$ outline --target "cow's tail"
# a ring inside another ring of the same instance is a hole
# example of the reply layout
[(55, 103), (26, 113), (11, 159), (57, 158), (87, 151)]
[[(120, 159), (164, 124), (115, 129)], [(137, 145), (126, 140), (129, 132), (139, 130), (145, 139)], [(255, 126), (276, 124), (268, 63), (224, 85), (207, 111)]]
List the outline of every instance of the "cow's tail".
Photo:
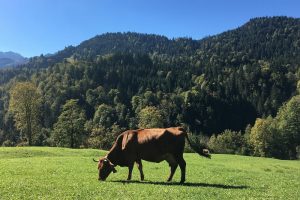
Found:
[(207, 158), (211, 159), (211, 154), (210, 156), (209, 150), (203, 147), (196, 145), (192, 142), (191, 141), (189, 138), (187, 132), (185, 135), (188, 142), (192, 149), (196, 152), (201, 156), (203, 156)]

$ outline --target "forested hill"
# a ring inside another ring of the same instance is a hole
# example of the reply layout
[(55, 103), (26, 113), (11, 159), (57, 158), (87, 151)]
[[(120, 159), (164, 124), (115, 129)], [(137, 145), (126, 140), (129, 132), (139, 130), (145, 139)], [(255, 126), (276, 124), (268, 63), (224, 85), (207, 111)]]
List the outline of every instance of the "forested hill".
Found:
[[(242, 26), (234, 30), (228, 31), (218, 35), (206, 38), (207, 39), (200, 40), (200, 49), (204, 51), (208, 55), (216, 54), (222, 57), (228, 57), (227, 61), (235, 55), (237, 57), (232, 64), (245, 61), (247, 58), (251, 60), (252, 59), (258, 60), (263, 59), (278, 59), (278, 57), (286, 58), (299, 59), (299, 35), (300, 19), (289, 18), (285, 17), (265, 17), (261, 18), (256, 18), (251, 20)], [(226, 62), (226, 58), (221, 60)]]
[[(32, 58), (31, 65), (39, 67), (46, 67), (50, 65), (58, 62), (62, 62), (66, 58), (71, 58), (79, 60), (83, 60), (94, 61), (98, 56), (117, 53), (145, 54), (165, 55), (170, 56), (174, 56), (183, 55), (190, 56), (194, 54), (196, 50), (199, 46), (199, 42), (191, 39), (185, 38), (180, 38), (171, 40), (164, 36), (157, 35), (151, 34), (143, 34), (131, 32), (125, 33), (108, 33), (101, 35), (99, 35), (83, 42), (79, 45), (75, 47), (71, 46), (67, 47), (63, 50), (58, 52), (54, 55), (49, 57), (38, 57)], [(35, 65), (37, 61), (40, 65)]]
[(247, 23), (239, 28), (199, 40), (194, 40), (190, 38), (186, 38), (168, 39), (167, 37), (151, 34), (142, 34), (130, 32), (126, 33), (108, 33), (100, 35), (85, 41), (76, 47), (70, 46), (50, 56), (39, 56), (31, 58), (29, 63), (23, 67), (35, 68), (48, 67), (56, 63), (64, 61), (67, 58), (72, 58), (80, 60), (95, 60), (101, 55), (105, 55), (115, 53), (124, 53), (143, 54), (158, 55), (166, 57), (179, 56), (185, 56), (192, 57), (200, 55), (199, 61), (208, 62), (208, 60), (216, 58), (214, 61), (220, 64), (234, 66), (250, 60), (273, 59), (278, 60), (291, 58), (291, 62), (299, 63), (299, 19), (284, 17), (263, 17), (252, 19)]
[[(244, 61), (248, 58), (257, 60), (262, 59), (271, 59), (279, 57), (292, 58), (297, 56), (299, 60), (299, 29), (300, 19), (284, 17), (264, 17), (252, 19), (244, 25), (236, 29), (232, 30), (213, 36), (198, 40), (194, 40), (190, 38), (183, 38), (169, 39), (163, 36), (151, 34), (142, 34), (130, 32), (126, 33), (108, 33), (100, 35), (85, 41), (76, 47), (70, 46), (50, 57), (37, 57), (35, 58), (44, 60), (46, 67), (50, 64), (63, 61), (63, 59), (71, 57), (76, 59), (85, 60), (94, 60), (97, 56), (121, 52), (126, 53), (149, 54), (173, 56), (193, 56), (201, 51), (205, 51), (204, 53), (207, 57), (216, 56), (220, 56), (224, 64), (236, 64), (240, 59)], [(236, 61), (230, 63), (231, 60)]]
[(253, 19), (239, 28), (199, 40), (187, 38), (169, 39), (163, 36), (150, 34), (128, 33), (109, 33), (97, 36), (74, 47), (68, 47), (51, 56), (39, 56), (30, 59), (29, 63), (14, 69), (0, 70), (0, 143), (9, 140), (17, 143), (20, 138), (13, 125), (12, 115), (8, 111), (8, 91), (15, 82), (29, 80), (37, 86), (42, 96), (41, 120), (43, 129), (40, 138), (41, 143), (46, 144), (52, 133), (53, 127), (62, 111), (62, 107), (69, 99), (78, 99), (78, 103), (86, 115), (86, 131), (88, 139), (130, 128), (136, 128), (143, 125), (143, 114), (151, 113), (159, 119), (159, 125), (165, 127), (185, 124), (192, 132), (199, 134), (201, 132), (208, 135), (221, 132), (226, 129), (239, 130), (243, 131), (248, 124), (253, 124), (256, 118), (270, 115), (274, 116), (282, 104), (296, 94), (296, 89), (300, 74), (300, 19), (284, 17), (263, 17)]

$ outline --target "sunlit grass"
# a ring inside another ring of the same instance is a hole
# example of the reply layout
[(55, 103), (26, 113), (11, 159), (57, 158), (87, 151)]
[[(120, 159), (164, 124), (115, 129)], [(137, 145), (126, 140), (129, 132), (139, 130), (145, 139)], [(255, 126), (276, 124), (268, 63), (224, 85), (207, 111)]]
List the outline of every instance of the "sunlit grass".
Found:
[(157, 163), (144, 162), (145, 181), (140, 183), (138, 171), (135, 167), (133, 174), (133, 181), (129, 182), (124, 181), (127, 177), (127, 168), (117, 167), (118, 173), (110, 175), (105, 182), (98, 182), (97, 165), (91, 159), (106, 155), (104, 151), (88, 149), (74, 149), (39, 147), (22, 147), (17, 148), (0, 148), (0, 199), (123, 199), (300, 199), (300, 161), (285, 161), (273, 159), (228, 155), (213, 155), (211, 160), (203, 158), (195, 154), (184, 154), (187, 164), (187, 171), (186, 184), (182, 185), (178, 184), (180, 177), (180, 169), (178, 168), (172, 183), (168, 184), (165, 182), (169, 174), (169, 168), (167, 162)]

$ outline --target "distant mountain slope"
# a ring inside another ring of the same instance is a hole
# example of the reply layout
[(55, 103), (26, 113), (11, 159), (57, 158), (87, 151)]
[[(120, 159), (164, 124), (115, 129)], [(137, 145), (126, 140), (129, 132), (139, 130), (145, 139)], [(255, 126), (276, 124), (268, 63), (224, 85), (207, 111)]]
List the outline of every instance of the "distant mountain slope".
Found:
[(24, 57), (17, 53), (13, 52), (9, 51), (11, 52), (0, 52), (0, 68), (2, 67), (13, 66), (26, 63), (27, 62), (27, 58), (24, 58)]
[(10, 63), (14, 63), (14, 60), (9, 58), (0, 58), (0, 67), (3, 67), (12, 64)]

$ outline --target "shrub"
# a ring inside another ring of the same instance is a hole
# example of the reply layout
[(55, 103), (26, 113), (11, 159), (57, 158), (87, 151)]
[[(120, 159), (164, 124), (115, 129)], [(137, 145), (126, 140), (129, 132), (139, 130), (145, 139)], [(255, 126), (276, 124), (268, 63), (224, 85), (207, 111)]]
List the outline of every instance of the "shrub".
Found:
[(17, 144), (17, 147), (29, 146), (29, 142), (25, 141), (21, 141), (21, 142)]
[(114, 124), (111, 128), (106, 128), (102, 126), (100, 126), (93, 128), (87, 142), (88, 147), (109, 150), (112, 146), (117, 137), (122, 131), (124, 129), (121, 129), (118, 125)]
[[(188, 134), (188, 136), (191, 142), (192, 143), (196, 146), (200, 148), (201, 149), (208, 149), (208, 145), (209, 137), (202, 134), (198, 135), (192, 134)], [(190, 153), (195, 152), (191, 147), (189, 143), (186, 141), (184, 152), (186, 153)]]
[(2, 145), (4, 147), (10, 147), (15, 146), (15, 143), (13, 141), (9, 140), (5, 140)]
[(216, 136), (216, 135), (211, 136), (211, 137), (208, 143), (209, 149), (210, 149), (215, 153), (234, 154), (243, 154), (245, 150), (244, 149), (246, 145), (245, 139), (244, 139), (243, 135), (239, 132), (229, 130), (225, 130), (224, 132), (219, 135)]

